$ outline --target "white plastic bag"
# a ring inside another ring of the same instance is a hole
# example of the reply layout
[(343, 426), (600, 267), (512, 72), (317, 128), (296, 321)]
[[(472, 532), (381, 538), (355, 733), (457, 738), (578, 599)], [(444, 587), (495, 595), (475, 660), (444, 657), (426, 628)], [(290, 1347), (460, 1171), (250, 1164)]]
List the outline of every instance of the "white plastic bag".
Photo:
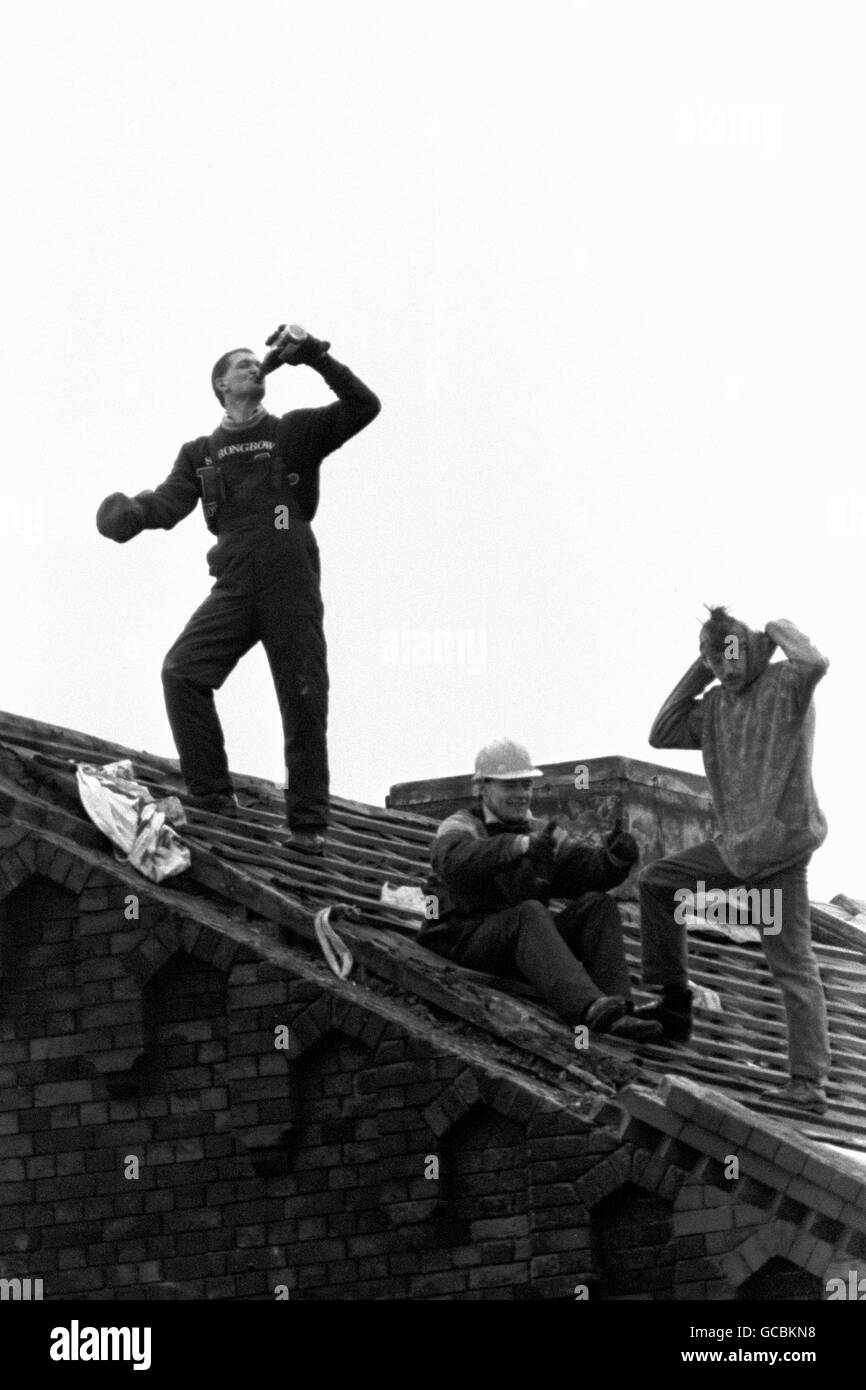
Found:
[(420, 887), (406, 885), (394, 888), (386, 881), (381, 887), (380, 900), (384, 905), (393, 906), (426, 917), (426, 900), (424, 892)]
[(148, 880), (159, 883), (188, 869), (191, 861), (190, 850), (184, 845), (168, 822), (185, 823), (185, 812), (176, 796), (155, 800), (145, 786), (135, 780), (131, 760), (125, 760), (101, 767), (80, 763), (75, 766), (80, 799), (89, 817), (115, 846), (115, 857), (130, 864)]
[(708, 987), (689, 981), (689, 986), (692, 991), (692, 1005), (697, 1008), (713, 1012), (724, 1012), (720, 994)]

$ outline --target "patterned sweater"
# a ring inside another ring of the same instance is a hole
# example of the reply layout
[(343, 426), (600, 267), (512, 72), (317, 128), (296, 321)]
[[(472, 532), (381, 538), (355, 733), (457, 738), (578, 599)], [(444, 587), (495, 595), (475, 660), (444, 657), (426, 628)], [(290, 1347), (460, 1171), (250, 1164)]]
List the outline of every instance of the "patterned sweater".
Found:
[(696, 661), (663, 704), (648, 738), (653, 748), (700, 749), (719, 826), (716, 844), (730, 870), (748, 880), (766, 876), (807, 856), (825, 840), (828, 826), (816, 798), (811, 773), (815, 718), (812, 693), (830, 664), (791, 622), (781, 621), (767, 625), (766, 633), (790, 659), (769, 665), (768, 653), (757, 640), (750, 641), (750, 651), (761, 652), (749, 670), (747, 684), (739, 691), (716, 686), (700, 698), (700, 693), (714, 678), (701, 660)]

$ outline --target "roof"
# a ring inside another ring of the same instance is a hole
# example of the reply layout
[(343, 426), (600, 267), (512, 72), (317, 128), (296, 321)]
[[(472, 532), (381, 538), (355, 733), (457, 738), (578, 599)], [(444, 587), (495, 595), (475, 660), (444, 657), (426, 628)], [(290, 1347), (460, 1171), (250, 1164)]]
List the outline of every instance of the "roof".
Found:
[[(130, 757), (138, 776), (156, 796), (184, 793), (176, 761), (60, 727), (0, 712), (0, 815), (6, 823), (61, 844), (175, 909), (233, 932), (273, 960), (275, 940), (292, 947), (292, 960), (335, 988), (345, 988), (321, 966), (313, 919), (320, 908), (340, 903), (354, 912), (337, 926), (357, 962), (351, 986), (414, 1014), (446, 1039), (456, 1033), (479, 1054), (555, 1086), (588, 1115), (628, 1095), (646, 1111), (672, 1106), (681, 1086), (698, 1087), (703, 1098), (715, 1096), (724, 1113), (744, 1106), (760, 1129), (760, 1116), (781, 1120), (768, 1131), (797, 1142), (815, 1141), (828, 1158), (866, 1149), (866, 1022), (862, 1006), (866, 981), (866, 934), (857, 919), (862, 905), (852, 900), (813, 905), (813, 933), (828, 1004), (833, 1055), (829, 1113), (820, 1119), (785, 1112), (759, 1096), (762, 1087), (785, 1078), (786, 1043), (782, 1002), (759, 947), (696, 934), (690, 937), (691, 979), (720, 995), (722, 1011), (696, 1010), (694, 1034), (689, 1045), (633, 1047), (607, 1038), (595, 1039), (586, 1051), (576, 1052), (571, 1034), (529, 989), (449, 964), (417, 944), (418, 914), (380, 903), (382, 886), (422, 886), (436, 822), (424, 816), (334, 797), (326, 857), (317, 861), (287, 850), (282, 788), (253, 776), (232, 777), (242, 809), (238, 820), (192, 811), (181, 835), (193, 852), (189, 871), (157, 887), (116, 862), (107, 841), (86, 816), (78, 797), (74, 772), (77, 761), (99, 765)], [(636, 904), (620, 903), (636, 998), (643, 997), (639, 982), (639, 922)]]

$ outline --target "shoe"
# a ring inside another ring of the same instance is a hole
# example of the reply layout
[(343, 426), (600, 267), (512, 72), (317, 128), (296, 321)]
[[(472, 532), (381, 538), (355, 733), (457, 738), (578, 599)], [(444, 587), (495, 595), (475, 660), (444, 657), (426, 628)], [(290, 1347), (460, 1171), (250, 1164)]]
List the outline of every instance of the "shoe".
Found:
[(615, 1022), (622, 1019), (626, 1013), (627, 1007), (625, 999), (619, 996), (600, 996), (589, 1007), (584, 1016), (583, 1021), (591, 1032), (602, 1034), (610, 1030)]
[(199, 796), (187, 795), (183, 803), (186, 807), (204, 812), (237, 818), (239, 814), (239, 805), (236, 797), (232, 794), (216, 793)]
[(822, 1084), (803, 1077), (792, 1077), (788, 1082), (781, 1086), (769, 1088), (761, 1092), (761, 1098), (797, 1107), (819, 1115), (824, 1114), (828, 1107), (826, 1091)]
[(643, 1043), (661, 1039), (663, 1032), (661, 1023), (655, 1020), (637, 1017), (632, 1014), (627, 1015), (615, 1021), (608, 1031), (609, 1036), (637, 1043)]
[(661, 1000), (655, 1003), (638, 1007), (634, 1012), (634, 1017), (642, 1020), (658, 1022), (661, 1026), (662, 1038), (667, 1041), (678, 1042), (688, 1042), (692, 1032), (692, 990), (680, 987), (665, 987)]
[(325, 837), (322, 833), (299, 830), (290, 830), (288, 843), (287, 847), (308, 855), (323, 856), (325, 848)]

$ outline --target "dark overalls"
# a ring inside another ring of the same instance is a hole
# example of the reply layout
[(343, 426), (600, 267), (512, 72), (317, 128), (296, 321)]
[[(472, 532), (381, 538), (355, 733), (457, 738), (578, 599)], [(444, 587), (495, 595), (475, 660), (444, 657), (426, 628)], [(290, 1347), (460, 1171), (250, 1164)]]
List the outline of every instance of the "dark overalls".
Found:
[(207, 556), (216, 583), (168, 652), (162, 672), (167, 711), (184, 777), (192, 795), (230, 794), (232, 789), (222, 730), (213, 697), (242, 656), (260, 640), (264, 646), (276, 689), (283, 724), (287, 821), (293, 829), (321, 832), (328, 824), (329, 792), (327, 741), (328, 677), (318, 548), (310, 523), (318, 505), (318, 471), (321, 460), (371, 421), (381, 408), (377, 397), (345, 367), (326, 356), (316, 368), (340, 398), (329, 406), (293, 411), (279, 419), (271, 414), (241, 429), (221, 427), (212, 435), (184, 445), (170, 477), (152, 493), (138, 494), (150, 526), (171, 527), (194, 507), (204, 485), (209, 527), (220, 537)]

